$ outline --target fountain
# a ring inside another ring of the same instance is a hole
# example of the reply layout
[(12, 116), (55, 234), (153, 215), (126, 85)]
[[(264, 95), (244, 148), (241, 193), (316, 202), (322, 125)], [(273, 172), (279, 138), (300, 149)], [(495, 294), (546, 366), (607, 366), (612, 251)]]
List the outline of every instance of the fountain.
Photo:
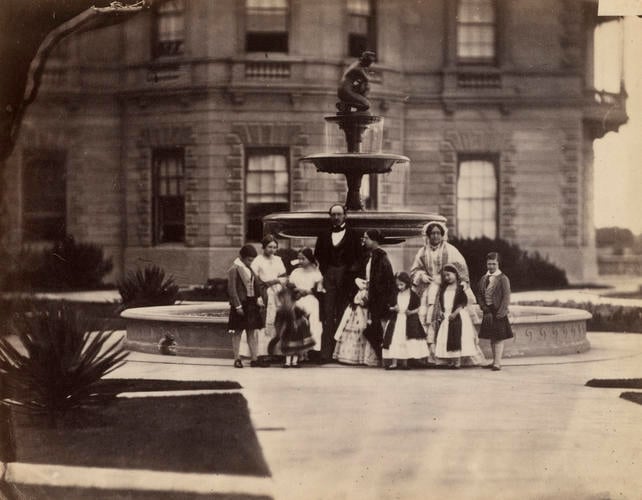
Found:
[[(366, 96), (368, 92), (368, 68), (374, 60), (373, 52), (364, 52), (360, 59), (348, 67), (341, 80), (338, 90), (337, 114), (326, 117), (326, 149), (332, 149), (334, 132), (344, 133), (345, 141), (334, 141), (334, 151), (306, 156), (302, 161), (313, 163), (320, 172), (345, 175), (347, 182), (346, 208), (350, 211), (350, 226), (361, 232), (371, 229), (379, 229), (385, 237), (385, 244), (400, 243), (409, 238), (421, 236), (421, 229), (429, 221), (447, 222), (443, 216), (429, 213), (365, 211), (359, 195), (362, 177), (367, 174), (380, 174), (390, 172), (395, 165), (410, 163), (406, 156), (381, 153), (383, 117), (370, 114), (370, 104)], [(158, 344), (168, 334), (177, 341), (176, 353), (184, 355), (232, 358), (231, 342), (226, 330), (228, 303), (202, 303), (126, 310), (120, 315), (127, 319), (127, 344), (133, 349), (158, 353)], [(586, 337), (586, 321), (591, 315), (584, 310), (523, 306), (512, 306), (511, 321), (515, 337), (506, 342), (504, 356), (508, 357), (573, 354), (588, 350), (590, 346)], [(283, 238), (316, 237), (328, 224), (327, 211), (311, 212), (286, 212), (270, 214), (263, 219), (264, 234), (274, 234)], [(482, 345), (484, 351), (489, 351), (488, 346)]]
[[(375, 60), (374, 53), (366, 50), (359, 59), (350, 65), (344, 73), (338, 88), (337, 114), (326, 117), (326, 149), (333, 151), (306, 156), (301, 161), (312, 163), (319, 172), (344, 175), (347, 182), (346, 208), (350, 213), (350, 225), (360, 233), (370, 229), (380, 229), (387, 244), (400, 243), (411, 237), (420, 237), (423, 225), (431, 221), (447, 222), (445, 218), (437, 214), (426, 213), (365, 211), (360, 196), (361, 181), (364, 175), (389, 173), (396, 164), (409, 164), (409, 159), (405, 156), (381, 152), (383, 135), (382, 131), (383, 117), (370, 114), (370, 103), (367, 97), (369, 86), (368, 68)], [(271, 214), (263, 219), (264, 233), (286, 238), (301, 237), (316, 237), (328, 224), (327, 211), (317, 212), (287, 212)], [(333, 130), (336, 126), (345, 135), (345, 141), (333, 141)]]

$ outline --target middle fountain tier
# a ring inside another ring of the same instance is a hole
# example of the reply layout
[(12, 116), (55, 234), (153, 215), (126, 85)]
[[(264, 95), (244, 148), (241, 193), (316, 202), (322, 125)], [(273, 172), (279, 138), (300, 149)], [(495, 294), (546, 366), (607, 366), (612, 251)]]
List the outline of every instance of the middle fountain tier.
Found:
[[(379, 229), (384, 236), (386, 245), (400, 243), (410, 238), (422, 236), (421, 230), (426, 223), (433, 221), (447, 222), (445, 218), (439, 214), (402, 211), (386, 212), (375, 210), (364, 210), (360, 195), (361, 182), (364, 175), (389, 173), (395, 165), (406, 166), (410, 163), (406, 156), (381, 152), (383, 133), (383, 118), (365, 113), (338, 113), (326, 118), (325, 148), (327, 152), (306, 156), (300, 161), (314, 164), (318, 171), (331, 174), (344, 174), (348, 189), (345, 202), (351, 227), (360, 232), (372, 229)], [(298, 238), (315, 237), (328, 227), (328, 216), (327, 211), (273, 213), (263, 218), (264, 234), (272, 234), (284, 238)]]

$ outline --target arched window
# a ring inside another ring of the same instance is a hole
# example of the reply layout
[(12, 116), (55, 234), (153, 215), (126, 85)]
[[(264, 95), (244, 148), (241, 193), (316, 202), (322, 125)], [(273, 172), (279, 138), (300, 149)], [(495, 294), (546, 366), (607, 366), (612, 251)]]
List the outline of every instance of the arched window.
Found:
[(246, 238), (251, 241), (259, 241), (262, 237), (262, 217), (274, 212), (286, 211), (290, 209), (288, 151), (280, 148), (258, 148), (248, 150), (247, 155), (246, 181), (245, 185), (246, 191)]
[(376, 19), (375, 2), (372, 0), (347, 0), (348, 22), (348, 54), (352, 57), (358, 57), (366, 50), (371, 50), (376, 52)]
[(179, 243), (185, 241), (185, 153), (183, 148), (175, 148), (158, 148), (153, 150), (152, 159), (152, 184), (153, 206), (153, 244), (170, 243)]
[(496, 9), (494, 0), (459, 0), (457, 14), (457, 58), (459, 62), (470, 63), (494, 63), (496, 58)]
[(53, 241), (62, 239), (66, 234), (66, 182), (65, 153), (61, 151), (29, 151), (25, 153), (25, 161), (22, 174), (22, 212), (23, 240), (28, 242), (39, 241)]
[(288, 0), (246, 0), (246, 52), (279, 52), (286, 53), (289, 51), (288, 30), (288, 19), (289, 11)]
[(457, 185), (457, 233), (460, 238), (469, 238), (486, 237), (494, 239), (498, 236), (497, 227), (498, 185), (495, 163), (486, 159), (478, 159), (470, 158), (461, 160), (459, 164), (459, 173)]
[(158, 4), (154, 11), (155, 17), (155, 36), (154, 53), (155, 57), (179, 55), (183, 53), (184, 49), (184, 38), (185, 34), (184, 19), (184, 4), (183, 0), (167, 0)]

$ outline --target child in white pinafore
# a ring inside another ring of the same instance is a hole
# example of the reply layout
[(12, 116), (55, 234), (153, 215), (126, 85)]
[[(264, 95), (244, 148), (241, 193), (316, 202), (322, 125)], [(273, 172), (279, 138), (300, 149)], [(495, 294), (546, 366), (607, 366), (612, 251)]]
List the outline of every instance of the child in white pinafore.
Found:
[(486, 361), (480, 350), (476, 331), (467, 308), (469, 301), (469, 294), (460, 280), (460, 269), (458, 263), (449, 263), (444, 266), (442, 272), (442, 281), (436, 300), (433, 315), (434, 329), (437, 333), (435, 343), (435, 353), (437, 360), (448, 365), (448, 367), (456, 369), (462, 367), (462, 361), (468, 365), (480, 365)]
[(412, 283), (410, 276), (406, 272), (401, 272), (396, 275), (396, 283), (398, 290), (396, 305), (390, 308), (395, 314), (388, 324), (384, 335), (382, 356), (384, 360), (390, 360), (390, 364), (385, 369), (392, 370), (399, 368), (408, 369), (407, 359), (427, 360), (429, 353), (426, 333), (419, 319), (420, 297), (411, 289)]

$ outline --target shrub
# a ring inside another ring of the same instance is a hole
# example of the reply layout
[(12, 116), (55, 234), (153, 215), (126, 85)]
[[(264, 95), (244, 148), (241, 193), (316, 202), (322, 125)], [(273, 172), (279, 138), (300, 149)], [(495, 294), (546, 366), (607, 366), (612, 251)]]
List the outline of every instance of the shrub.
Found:
[(51, 248), (38, 251), (26, 248), (14, 257), (14, 271), (9, 273), (5, 281), (5, 288), (18, 289), (51, 289), (55, 290), (74, 289), (93, 289), (100, 288), (105, 275), (109, 273), (113, 267), (112, 258), (105, 258), (103, 250), (98, 246), (92, 243), (77, 243), (71, 235), (64, 239), (55, 243)]
[(30, 295), (29, 297), (22, 295), (24, 296), (6, 296), (0, 297), (0, 337), (9, 336), (12, 332), (14, 318), (19, 317), (34, 308), (36, 302)]
[(128, 272), (124, 279), (118, 282), (118, 290), (121, 296), (122, 302), (121, 310), (134, 307), (140, 307), (166, 305), (171, 305), (176, 301), (178, 294), (178, 286), (176, 285), (172, 276), (166, 277), (164, 270), (156, 265), (150, 265), (141, 270), (132, 271)]
[[(227, 291), (227, 278), (215, 278), (208, 279), (206, 285), (191, 288), (188, 290), (181, 290), (178, 295), (179, 300), (210, 301), (228, 301), (229, 297)], [(291, 261), (296, 259), (298, 254), (297, 250), (289, 248), (279, 248), (275, 254), (283, 260), (288, 276), (295, 267), (291, 265)]]
[(519, 246), (500, 239), (494, 240), (487, 238), (479, 238), (477, 239), (454, 239), (450, 241), (462, 254), (466, 260), (470, 271), (471, 285), (475, 290), (481, 277), (486, 271), (486, 255), (493, 250), (501, 255), (500, 269), (509, 277), (513, 291), (567, 287), (568, 283), (565, 272), (544, 258), (537, 252), (530, 253), (522, 250)]
[(194, 287), (187, 290), (183, 290), (179, 291), (178, 296), (179, 300), (206, 301), (228, 301), (229, 299), (227, 291), (227, 279), (223, 278), (215, 278), (211, 279), (208, 279), (206, 284), (203, 286)]
[(21, 345), (15, 347), (5, 338), (0, 338), (0, 373), (6, 382), (10, 396), (3, 399), (2, 403), (33, 413), (46, 415), (50, 424), (55, 426), (58, 419), (69, 411), (95, 401), (94, 386), (106, 374), (121, 366), (128, 354), (123, 350), (122, 341), (111, 343), (111, 337), (114, 332), (98, 330), (81, 316), (74, 314), (66, 304), (60, 303), (55, 305), (41, 306), (21, 315), (15, 322), (15, 332)]
[(605, 227), (596, 229), (596, 246), (599, 247), (613, 246), (621, 248), (630, 247), (634, 244), (635, 237), (634, 236), (630, 229), (618, 227)]

